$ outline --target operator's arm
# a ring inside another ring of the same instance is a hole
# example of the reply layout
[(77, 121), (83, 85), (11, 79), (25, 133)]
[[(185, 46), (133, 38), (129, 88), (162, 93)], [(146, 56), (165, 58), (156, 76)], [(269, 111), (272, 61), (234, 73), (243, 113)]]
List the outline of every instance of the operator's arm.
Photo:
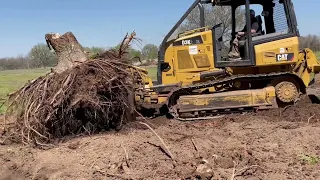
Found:
[(251, 29), (251, 33), (256, 33), (257, 32), (259, 28), (259, 25), (256, 21), (254, 24), (253, 22)]
[[(259, 28), (259, 24), (256, 22), (254, 24), (253, 22), (251, 29), (251, 33), (256, 33)], [(246, 31), (244, 29), (243, 32), (238, 32), (238, 35), (242, 35), (241, 36), (245, 35)]]

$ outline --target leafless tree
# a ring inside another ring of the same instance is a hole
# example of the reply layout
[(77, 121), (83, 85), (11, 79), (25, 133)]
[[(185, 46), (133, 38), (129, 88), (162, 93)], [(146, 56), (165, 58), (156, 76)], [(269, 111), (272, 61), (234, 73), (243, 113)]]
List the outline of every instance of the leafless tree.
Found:
[(29, 68), (29, 60), (27, 56), (19, 55), (16, 57), (4, 58), (0, 58), (0, 70), (7, 70), (20, 69), (24, 69)]
[[(231, 7), (213, 6), (209, 5), (205, 5), (204, 7), (205, 21), (206, 26), (210, 27), (214, 27), (213, 26), (221, 23), (224, 38), (224, 42), (228, 42), (231, 40), (232, 24), (232, 12)], [(200, 12), (198, 8), (195, 8), (189, 15), (180, 27), (178, 28), (177, 33), (179, 33), (198, 28), (200, 27)], [(236, 11), (236, 29), (237, 31), (242, 30), (245, 24), (245, 13), (244, 9), (238, 8)]]

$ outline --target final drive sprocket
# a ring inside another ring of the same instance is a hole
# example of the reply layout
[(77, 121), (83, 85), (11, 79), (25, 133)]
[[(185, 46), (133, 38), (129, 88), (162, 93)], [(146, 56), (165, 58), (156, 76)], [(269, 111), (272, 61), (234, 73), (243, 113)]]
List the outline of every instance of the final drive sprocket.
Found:
[(279, 100), (285, 103), (287, 103), (294, 102), (297, 97), (299, 96), (299, 92), (298, 89), (294, 83), (287, 81), (283, 81), (285, 82), (281, 82), (275, 86), (276, 94)]

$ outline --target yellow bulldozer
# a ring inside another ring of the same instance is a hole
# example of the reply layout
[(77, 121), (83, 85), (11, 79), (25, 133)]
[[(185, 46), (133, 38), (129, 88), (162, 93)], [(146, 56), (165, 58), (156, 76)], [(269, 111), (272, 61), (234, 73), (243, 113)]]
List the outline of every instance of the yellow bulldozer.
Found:
[[(157, 114), (161, 115), (165, 114), (180, 120), (192, 120), (205, 119), (221, 114), (242, 112), (282, 107), (297, 102), (302, 94), (306, 94), (308, 86), (314, 83), (315, 74), (320, 72), (320, 66), (314, 53), (309, 49), (299, 49), (299, 32), (293, 4), (290, 0), (196, 0), (166, 36), (160, 46), (158, 56), (157, 81), (154, 82), (148, 77), (148, 73), (144, 74), (144, 87), (137, 87), (135, 97), (136, 108), (140, 113), (146, 116)], [(240, 58), (234, 59), (222, 52), (231, 50), (225, 44), (224, 35), (221, 23), (211, 27), (205, 26), (205, 15), (203, 6), (210, 4), (213, 8), (221, 6), (232, 8), (231, 14), (232, 29), (229, 35), (234, 39), (237, 37), (236, 26), (236, 9), (241, 6), (245, 12), (246, 31), (238, 43)], [(169, 39), (185, 19), (196, 8), (200, 9), (200, 28), (195, 29), (178, 34), (174, 39)], [(264, 20), (264, 30), (257, 32), (251, 33), (252, 20), (250, 11), (252, 5), (261, 5), (263, 9), (262, 14), (255, 17), (260, 26)], [(279, 24), (283, 28), (278, 28)]]

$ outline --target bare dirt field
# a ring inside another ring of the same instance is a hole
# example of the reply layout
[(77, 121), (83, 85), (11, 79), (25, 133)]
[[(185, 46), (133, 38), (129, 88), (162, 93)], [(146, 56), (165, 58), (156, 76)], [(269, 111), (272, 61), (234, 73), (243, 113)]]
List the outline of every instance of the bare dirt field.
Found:
[(47, 149), (35, 149), (16, 144), (0, 146), (0, 179), (126, 179), (268, 179), (320, 179), (320, 105), (312, 104), (307, 98), (303, 98), (297, 105), (286, 108), (247, 114), (238, 114), (230, 115), (217, 119), (193, 122), (182, 122), (161, 117), (147, 121), (164, 141), (166, 148), (152, 131), (138, 122), (129, 123), (119, 132), (108, 132), (86, 137), (78, 137), (65, 140), (55, 147)]

